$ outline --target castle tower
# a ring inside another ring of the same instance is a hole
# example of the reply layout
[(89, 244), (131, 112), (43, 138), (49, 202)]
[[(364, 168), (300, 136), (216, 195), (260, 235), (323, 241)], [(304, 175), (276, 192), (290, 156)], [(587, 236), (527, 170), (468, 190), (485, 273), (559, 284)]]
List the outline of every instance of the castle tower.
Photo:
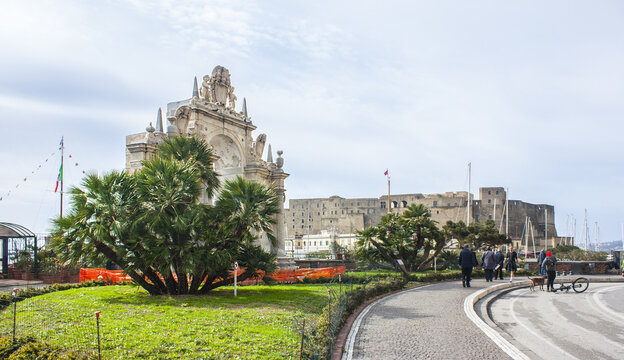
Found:
[[(195, 78), (191, 98), (167, 104), (166, 118), (169, 124), (166, 135), (163, 131), (161, 115), (157, 118), (157, 126), (155, 130), (126, 136), (126, 171), (133, 172), (140, 168), (142, 161), (148, 159), (156, 153), (158, 146), (167, 137), (179, 134), (192, 135), (202, 139), (210, 146), (215, 156), (215, 169), (220, 175), (221, 182), (240, 176), (248, 180), (259, 182), (273, 187), (278, 195), (280, 209), (273, 232), (277, 239), (277, 247), (272, 247), (266, 236), (259, 240), (264, 249), (270, 249), (279, 256), (285, 256), (284, 212), (283, 207), (285, 196), (284, 180), (290, 175), (283, 171), (282, 150), (278, 151), (279, 156), (274, 163), (271, 157), (265, 162), (262, 158), (266, 141), (266, 134), (259, 134), (254, 141), (252, 133), (256, 128), (247, 112), (246, 99), (242, 111), (236, 112), (236, 97), (231, 83), (229, 70), (221, 66), (216, 66), (210, 75), (204, 76), (200, 87)], [(207, 202), (211, 200), (204, 196), (203, 201)]]

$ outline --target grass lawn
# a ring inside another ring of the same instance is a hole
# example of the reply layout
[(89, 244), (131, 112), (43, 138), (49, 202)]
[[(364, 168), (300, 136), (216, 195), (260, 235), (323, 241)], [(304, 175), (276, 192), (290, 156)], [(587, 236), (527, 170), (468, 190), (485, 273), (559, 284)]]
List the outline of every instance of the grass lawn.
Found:
[[(97, 339), (94, 312), (101, 311), (102, 359), (295, 359), (298, 355), (299, 336), (296, 323), (305, 317), (307, 321), (318, 315), (327, 303), (327, 287), (322, 284), (297, 284), (295, 285), (247, 286), (238, 288), (238, 297), (233, 297), (233, 287), (219, 288), (204, 296), (151, 296), (141, 288), (126, 286), (92, 287), (61, 291), (31, 298), (17, 304), (17, 335), (22, 336), (30, 334), (50, 343), (81, 350), (97, 351)], [(10, 306), (0, 313), (0, 334), (11, 334), (13, 312)]]

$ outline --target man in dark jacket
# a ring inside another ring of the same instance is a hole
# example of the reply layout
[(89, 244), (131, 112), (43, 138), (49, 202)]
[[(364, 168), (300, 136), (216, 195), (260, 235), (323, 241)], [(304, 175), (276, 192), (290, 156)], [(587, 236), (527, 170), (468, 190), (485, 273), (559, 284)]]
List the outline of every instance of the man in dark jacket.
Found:
[(495, 254), (494, 257), (496, 263), (494, 271), (494, 279), (498, 279), (503, 280), (503, 268), (505, 256), (504, 256), (499, 248)]
[(477, 266), (476, 256), (470, 249), (468, 244), (466, 244), (463, 249), (460, 253), (459, 257), (458, 262), (462, 270), (462, 283), (463, 287), (470, 287), (471, 276), (473, 267)]
[(544, 249), (542, 249), (539, 255), (538, 259), (538, 263), (540, 270), (540, 274), (543, 275), (547, 275), (545, 270), (543, 269), (542, 268), (542, 264), (545, 259), (547, 255)]
[(496, 265), (494, 254), (494, 253), (489, 246), (486, 251), (483, 253), (482, 258), (482, 265), (485, 272), (485, 276), (486, 282), (492, 282), (493, 280), (493, 271)]

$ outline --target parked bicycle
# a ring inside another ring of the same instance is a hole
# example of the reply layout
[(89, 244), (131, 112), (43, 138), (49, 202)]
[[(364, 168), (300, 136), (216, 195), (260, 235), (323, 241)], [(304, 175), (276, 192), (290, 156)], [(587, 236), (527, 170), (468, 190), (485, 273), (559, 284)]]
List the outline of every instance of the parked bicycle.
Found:
[(571, 289), (575, 291), (577, 293), (581, 293), (585, 291), (586, 291), (589, 286), (589, 282), (588, 278), (580, 277), (576, 279), (569, 285), (567, 285), (563, 282), (559, 284), (559, 288), (555, 288), (553, 292), (561, 291), (565, 290), (567, 293)]

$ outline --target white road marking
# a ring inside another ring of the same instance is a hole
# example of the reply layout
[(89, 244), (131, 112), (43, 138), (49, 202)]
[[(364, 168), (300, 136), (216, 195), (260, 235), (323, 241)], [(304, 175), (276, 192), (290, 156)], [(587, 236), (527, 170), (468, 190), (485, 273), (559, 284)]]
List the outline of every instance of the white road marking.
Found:
[(592, 299), (597, 306), (604, 312), (613, 317), (619, 318), (624, 320), (624, 315), (620, 313), (613, 310), (601, 300), (599, 298), (600, 294), (620, 289), (622, 288), (622, 284), (618, 285), (614, 285), (600, 290), (592, 294)]
[[(510, 307), (510, 311), (513, 318), (515, 322), (521, 326), (527, 331), (538, 339), (538, 341), (541, 341), (545, 343), (549, 346), (549, 350), (555, 350), (559, 352), (563, 355), (568, 359), (579, 359), (572, 355), (550, 341), (547, 340), (547, 336), (540, 334), (535, 331), (530, 327), (526, 325), (522, 322), (520, 320), (516, 315), (514, 308), (515, 304), (519, 297), (515, 296), (511, 302)], [(525, 290), (524, 293), (529, 292)]]

